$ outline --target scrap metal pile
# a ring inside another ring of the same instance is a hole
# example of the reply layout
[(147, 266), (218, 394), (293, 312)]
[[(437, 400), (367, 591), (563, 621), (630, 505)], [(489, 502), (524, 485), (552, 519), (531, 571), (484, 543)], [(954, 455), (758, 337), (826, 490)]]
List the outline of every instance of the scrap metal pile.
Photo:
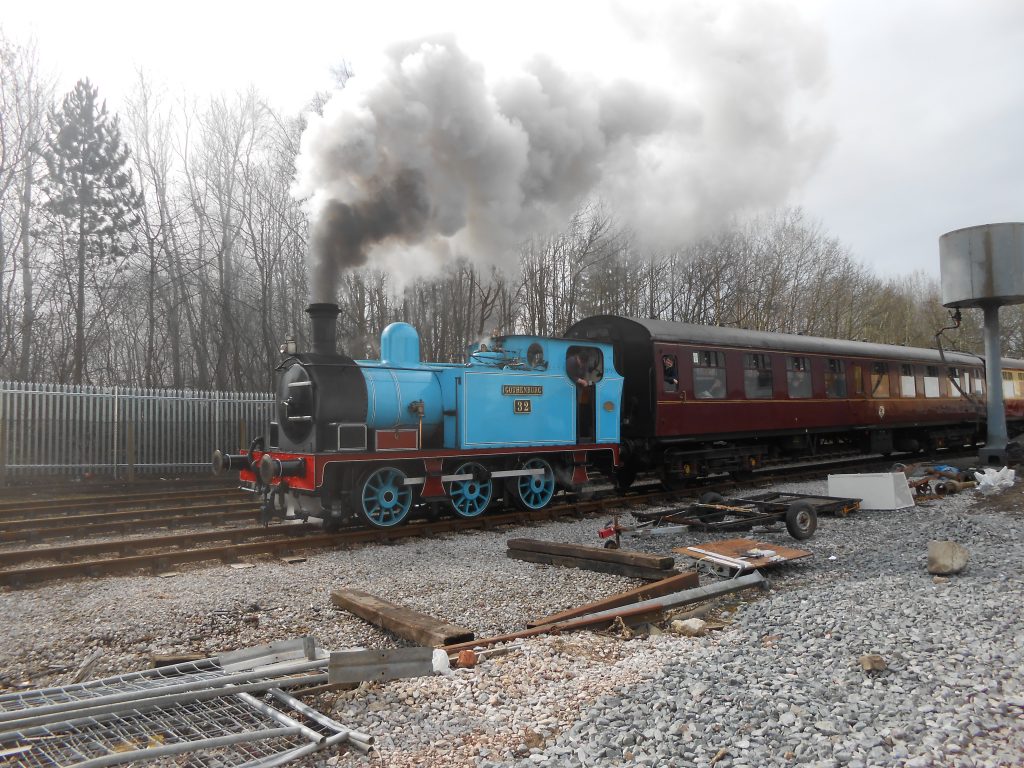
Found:
[(17, 765), (95, 768), (181, 756), (177, 765), (209, 765), (208, 758), (215, 754), (219, 766), (241, 766), (267, 768), (344, 742), (364, 753), (372, 748), (373, 737), (344, 726), (298, 700), (285, 690), (327, 683), (328, 656), (309, 637), (233, 652), (207, 659), (64, 686), (10, 693), (0, 696), (0, 760), (13, 759)]

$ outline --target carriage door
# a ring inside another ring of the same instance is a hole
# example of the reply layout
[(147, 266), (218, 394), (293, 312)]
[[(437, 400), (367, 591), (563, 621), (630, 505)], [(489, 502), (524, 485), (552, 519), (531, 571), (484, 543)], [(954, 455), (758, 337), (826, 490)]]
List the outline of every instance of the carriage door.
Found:
[(598, 399), (595, 392), (603, 377), (603, 354), (598, 348), (573, 345), (568, 348), (566, 356), (566, 374), (574, 383), (576, 390), (576, 409), (577, 443), (593, 443), (596, 439), (596, 410)]

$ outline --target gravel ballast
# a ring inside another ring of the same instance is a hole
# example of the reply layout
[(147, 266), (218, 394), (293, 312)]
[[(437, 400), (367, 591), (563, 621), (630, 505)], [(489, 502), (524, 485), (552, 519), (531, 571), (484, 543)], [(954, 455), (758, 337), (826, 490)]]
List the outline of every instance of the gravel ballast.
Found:
[[(1024, 764), (1024, 625), (1022, 613), (1024, 502), (1019, 486), (991, 499), (968, 493), (899, 512), (859, 511), (843, 519), (823, 517), (814, 538), (799, 544), (782, 532), (754, 533), (753, 539), (812, 550), (814, 557), (769, 573), (774, 588), (766, 594), (750, 591), (726, 600), (722, 629), (694, 638), (666, 634), (631, 637), (585, 632), (519, 641), (511, 651), (449, 675), (377, 684), (320, 696), (312, 702), (338, 719), (377, 736), (378, 756), (320, 754), (297, 764), (418, 766), (609, 765), (686, 766), (1011, 766)], [(0, 685), (61, 685), (97, 647), (105, 652), (94, 676), (147, 667), (150, 653), (218, 652), (311, 633), (325, 648), (396, 646), (395, 638), (330, 605), (329, 592), (340, 587), (356, 588), (476, 631), (478, 637), (520, 630), (528, 620), (639, 585), (638, 581), (583, 571), (530, 564), (505, 558), (505, 540), (518, 536), (596, 545), (603, 518), (311, 554), (306, 562), (290, 565), (265, 557), (246, 570), (219, 565), (182, 568), (174, 578), (146, 576), (81, 580), (0, 593), (4, 641), (0, 651)], [(937, 581), (925, 571), (929, 539), (950, 539), (967, 547), (971, 559), (964, 573)], [(669, 537), (623, 540), (623, 547), (666, 554), (673, 547), (732, 537), (691, 532)], [(865, 673), (857, 661), (862, 654), (881, 654), (889, 669)], [(777, 488), (806, 493), (825, 493), (824, 482)]]

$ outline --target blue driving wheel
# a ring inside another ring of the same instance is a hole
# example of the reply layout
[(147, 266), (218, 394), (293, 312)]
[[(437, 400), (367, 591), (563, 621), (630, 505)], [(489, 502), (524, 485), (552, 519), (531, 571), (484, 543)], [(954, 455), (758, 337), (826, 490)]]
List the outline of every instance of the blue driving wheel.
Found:
[[(489, 505), (493, 496), (493, 483), (483, 466), (474, 462), (469, 462), (458, 467), (453, 474), (458, 475), (474, 475), (469, 479), (450, 482), (448, 491), (453, 509), (460, 516), (466, 518), (473, 518), (483, 513)], [(479, 477), (488, 477), (480, 481)]]
[(534, 510), (542, 509), (550, 503), (555, 491), (555, 476), (551, 464), (546, 460), (539, 458), (532, 458), (523, 465), (523, 469), (542, 469), (543, 473), (519, 476), (516, 480), (513, 497), (517, 505), (525, 509)]
[(372, 471), (365, 475), (360, 487), (359, 510), (364, 519), (372, 526), (384, 528), (398, 525), (406, 518), (411, 508), (413, 492), (411, 487), (403, 484), (406, 478), (404, 473), (394, 467), (383, 467)]

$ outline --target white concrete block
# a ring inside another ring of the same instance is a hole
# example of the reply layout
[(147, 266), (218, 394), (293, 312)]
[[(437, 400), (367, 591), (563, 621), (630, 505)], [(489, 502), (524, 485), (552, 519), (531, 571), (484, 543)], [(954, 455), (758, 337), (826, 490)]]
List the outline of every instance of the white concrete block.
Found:
[(862, 473), (858, 474), (841, 474), (828, 476), (828, 496), (855, 498), (861, 499), (861, 509), (894, 510), (914, 506), (913, 495), (908, 485), (906, 476), (902, 473)]

